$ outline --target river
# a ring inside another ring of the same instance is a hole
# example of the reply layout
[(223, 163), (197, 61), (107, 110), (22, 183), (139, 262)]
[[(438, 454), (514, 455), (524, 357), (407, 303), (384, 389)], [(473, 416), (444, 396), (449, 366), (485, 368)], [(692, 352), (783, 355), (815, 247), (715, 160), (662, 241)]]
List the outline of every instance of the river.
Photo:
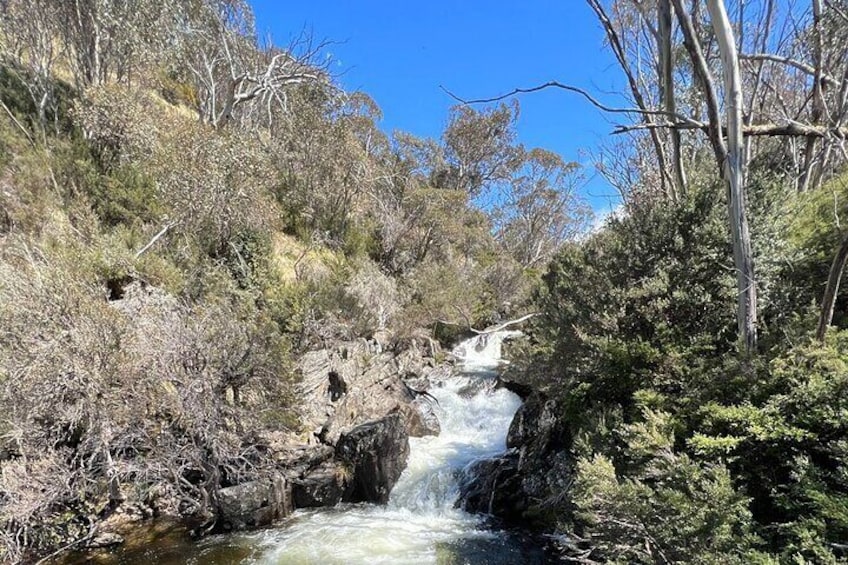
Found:
[(464, 470), (474, 461), (504, 452), (509, 424), (522, 401), (507, 389), (495, 389), (496, 368), (500, 362), (502, 340), (510, 336), (512, 332), (498, 332), (466, 340), (454, 349), (454, 355), (459, 359), (456, 371), (443, 381), (434, 383), (429, 391), (436, 400), (434, 407), (441, 424), (441, 433), (437, 436), (410, 439), (410, 453), (407, 467), (392, 491), (387, 505), (345, 504), (331, 509), (299, 510), (276, 527), (248, 533), (213, 536), (196, 543), (171, 535), (140, 551), (113, 554), (107, 562), (126, 564), (142, 563), (211, 565), (237, 563), (261, 565), (403, 564), (505, 564), (544, 563), (549, 560), (536, 543), (517, 533), (496, 528), (485, 517), (469, 513), (455, 507)]

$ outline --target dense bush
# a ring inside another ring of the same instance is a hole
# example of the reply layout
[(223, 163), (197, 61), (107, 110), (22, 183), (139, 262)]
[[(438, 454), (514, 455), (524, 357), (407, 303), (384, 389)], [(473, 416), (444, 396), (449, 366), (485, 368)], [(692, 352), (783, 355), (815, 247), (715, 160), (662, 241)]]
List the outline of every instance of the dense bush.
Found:
[(698, 197), (677, 208), (655, 208), (636, 210), (631, 215), (610, 221), (605, 229), (583, 242), (567, 246), (552, 263), (537, 298), (540, 312), (537, 335), (552, 348), (550, 359), (576, 407), (601, 403), (621, 406), (628, 418), (635, 415), (633, 394), (640, 389), (654, 389), (668, 403), (678, 403), (700, 385), (694, 374), (705, 359), (718, 357), (734, 349), (734, 313), (725, 305), (734, 303), (735, 289), (731, 273), (723, 263), (729, 252), (720, 213), (708, 197)]
[(547, 393), (560, 397), (570, 450), (577, 461), (573, 505), (556, 509), (565, 529), (583, 534), (595, 555), (622, 562), (748, 562), (773, 558), (788, 562), (838, 562), (846, 534), (848, 475), (846, 468), (846, 366), (848, 338), (843, 330), (831, 333), (825, 346), (810, 340), (815, 321), (808, 314), (819, 292), (836, 244), (837, 228), (824, 220), (824, 198), (832, 216), (835, 195), (788, 196), (777, 183), (760, 186), (755, 196), (755, 222), (770, 238), (756, 246), (759, 255), (769, 257), (759, 275), (763, 289), (763, 333), (766, 350), (748, 359), (736, 356), (733, 311), (736, 290), (725, 258), (730, 256), (721, 209), (706, 196), (696, 194), (678, 206), (634, 207), (583, 242), (564, 248), (550, 266), (536, 299), (541, 315), (536, 318), (526, 371)]
[(620, 478), (612, 462), (603, 455), (578, 458), (573, 497), (582, 535), (592, 541), (593, 547), (604, 559), (619, 563), (749, 563), (766, 559), (755, 552), (760, 540), (753, 534), (752, 521), (747, 499), (735, 490), (729, 471), (720, 463), (703, 463), (690, 459), (687, 455), (675, 453), (671, 419), (668, 414), (645, 409), (642, 422), (622, 427), (626, 445), (625, 452), (634, 462), (625, 478)]
[(143, 501), (164, 512), (203, 516), (217, 488), (255, 477), (271, 461), (255, 446), (255, 437), (264, 430), (297, 425), (288, 407), (292, 394), (287, 342), (274, 324), (255, 308), (253, 301), (232, 287), (231, 294), (192, 305), (161, 291), (134, 283), (121, 300), (107, 302), (107, 292), (85, 251), (70, 248), (58, 253), (17, 243), (6, 245), (0, 264), (0, 375), (3, 387), (0, 403), (5, 414), (5, 458), (0, 466), (1, 511), (8, 558), (20, 558), (24, 550), (46, 549), (68, 536), (80, 538), (109, 507), (120, 500)]

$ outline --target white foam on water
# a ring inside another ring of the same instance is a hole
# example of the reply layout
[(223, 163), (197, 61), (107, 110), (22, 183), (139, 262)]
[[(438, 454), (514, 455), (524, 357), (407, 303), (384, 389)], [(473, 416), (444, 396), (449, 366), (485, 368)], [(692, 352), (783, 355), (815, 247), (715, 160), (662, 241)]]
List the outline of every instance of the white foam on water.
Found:
[(465, 370), (483, 370), (492, 369), (505, 362), (502, 358), (502, 345), (505, 340), (524, 335), (519, 331), (513, 329), (488, 333), (483, 333), (462, 342), (453, 349), (452, 354), (462, 365)]
[(504, 452), (509, 424), (522, 401), (506, 389), (495, 390), (493, 376), (482, 371), (496, 367), (500, 361), (502, 339), (515, 336), (520, 332), (495, 332), (470, 339), (455, 347), (454, 354), (461, 362), (461, 372), (428, 390), (439, 401), (433, 405), (441, 423), (441, 433), (437, 436), (410, 439), (410, 453), (407, 466), (391, 493), (387, 506), (363, 504), (298, 512), (283, 527), (250, 535), (261, 549), (253, 562), (265, 565), (296, 564), (415, 564), (436, 563), (436, 544), (474, 538), (491, 538), (499, 535), (487, 530), (482, 518), (453, 507), (459, 495), (459, 474), (473, 461)]

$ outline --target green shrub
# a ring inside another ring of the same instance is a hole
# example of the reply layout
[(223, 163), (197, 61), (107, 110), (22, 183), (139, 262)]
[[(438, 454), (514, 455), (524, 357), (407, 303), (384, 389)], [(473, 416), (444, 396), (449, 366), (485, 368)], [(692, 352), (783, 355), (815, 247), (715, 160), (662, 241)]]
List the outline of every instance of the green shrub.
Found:
[(690, 445), (705, 456), (726, 458), (738, 481), (754, 496), (753, 509), (758, 520), (767, 526), (772, 542), (789, 556), (795, 553), (819, 563), (825, 554), (833, 561), (833, 546), (848, 535), (848, 432), (848, 331), (830, 333), (825, 347), (811, 341), (795, 346), (772, 360), (768, 372), (760, 374), (762, 394), (745, 403), (733, 405), (716, 402), (706, 405), (699, 411), (696, 424), (698, 430), (689, 441)]
[(534, 334), (541, 344), (540, 353), (547, 349), (547, 363), (552, 381), (559, 382), (577, 412), (566, 416), (578, 426), (583, 414), (596, 405), (623, 407), (626, 417), (635, 416), (633, 396), (637, 390), (652, 389), (669, 399), (681, 399), (701, 385), (696, 375), (705, 362), (733, 351), (735, 289), (731, 272), (723, 267), (730, 252), (720, 212), (707, 196), (698, 196), (677, 207), (638, 209), (621, 218), (611, 220), (605, 229), (582, 242), (566, 246), (552, 263), (535, 300), (541, 315), (534, 319)]

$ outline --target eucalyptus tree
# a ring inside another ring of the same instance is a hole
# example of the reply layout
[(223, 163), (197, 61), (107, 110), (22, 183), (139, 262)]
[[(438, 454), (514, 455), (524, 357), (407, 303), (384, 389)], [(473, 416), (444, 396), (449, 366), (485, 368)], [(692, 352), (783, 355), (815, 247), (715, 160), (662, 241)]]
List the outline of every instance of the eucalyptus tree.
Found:
[(42, 127), (47, 125), (48, 114), (56, 115), (55, 83), (53, 79), (53, 72), (57, 62), (62, 54), (61, 46), (54, 39), (58, 18), (58, 12), (56, 4), (50, 0), (8, 0), (0, 4), (0, 27), (2, 31), (0, 43), (0, 52), (7, 71), (16, 74), (19, 81), (26, 89), (34, 105), (38, 122)]
[(187, 13), (179, 40), (182, 47), (182, 64), (186, 67), (197, 95), (197, 110), (201, 120), (217, 128), (238, 120), (245, 123), (252, 120), (264, 125), (274, 118), (276, 110), (286, 112), (290, 107), (289, 95), (292, 87), (308, 83), (332, 84), (327, 71), (330, 59), (319, 59), (328, 42), (316, 41), (309, 33), (303, 33), (285, 48), (262, 45), (257, 34), (252, 9), (245, 0), (202, 0), (195, 2)]
[(538, 148), (529, 151), (494, 211), (496, 235), (502, 244), (524, 268), (537, 268), (547, 264), (562, 244), (578, 235), (585, 228), (588, 215), (577, 194), (581, 177), (579, 164), (565, 160), (553, 152)]
[(486, 188), (494, 183), (506, 181), (520, 164), (520, 153), (517, 149), (515, 123), (519, 114), (518, 103), (505, 104), (479, 111), (462, 104), (452, 108), (448, 125), (443, 134), (444, 168), (434, 172), (434, 186), (461, 190), (473, 197), (479, 196)]

